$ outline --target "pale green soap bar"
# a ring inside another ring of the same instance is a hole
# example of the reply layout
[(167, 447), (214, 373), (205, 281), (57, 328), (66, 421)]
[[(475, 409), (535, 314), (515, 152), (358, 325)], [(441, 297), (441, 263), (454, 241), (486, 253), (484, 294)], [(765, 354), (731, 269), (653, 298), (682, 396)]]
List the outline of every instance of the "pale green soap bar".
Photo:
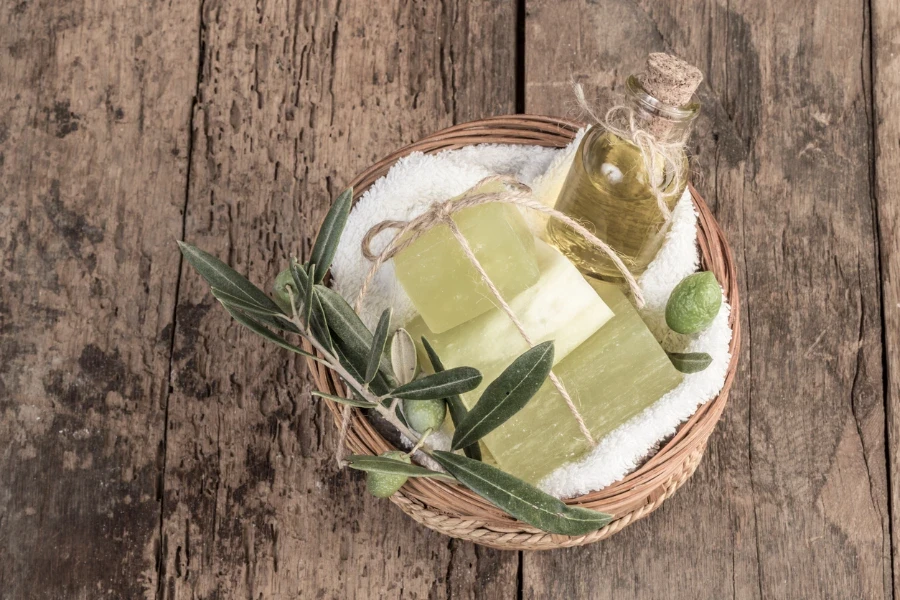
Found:
[[(591, 284), (616, 315), (554, 368), (575, 402), (593, 436), (597, 441), (654, 403), (680, 383), (683, 376), (674, 367), (631, 303), (617, 287), (608, 283), (592, 280)], [(503, 425), (486, 436), (483, 441), (503, 470), (534, 485), (563, 464), (583, 458), (590, 450), (565, 402), (549, 380), (522, 410)]]
[[(430, 330), (436, 333), (441, 333), (477, 317), (495, 306), (495, 299), (446, 225), (439, 225), (426, 232), (413, 244), (394, 258), (396, 276)], [(473, 250), (475, 255), (504, 298), (508, 300), (534, 284), (539, 274), (534, 247), (534, 237), (518, 209), (510, 204), (490, 203), (461, 210), (452, 217)], [(504, 189), (502, 183), (491, 183), (463, 194), (498, 192)]]
[[(554, 362), (560, 362), (612, 318), (613, 313), (573, 264), (556, 249), (540, 240), (535, 240), (535, 250), (540, 276), (535, 284), (510, 300), (509, 305), (535, 344), (550, 340), (554, 340)], [(506, 313), (501, 308), (493, 308), (485, 313), (450, 330), (440, 333), (431, 332), (420, 317), (415, 319), (405, 326), (418, 346), (420, 365), (430, 364), (420, 341), (425, 335), (446, 366), (469, 366), (479, 369), (484, 377), (480, 387), (463, 396), (463, 401), (470, 407), (476, 402), (484, 388), (492, 381), (529, 346)]]

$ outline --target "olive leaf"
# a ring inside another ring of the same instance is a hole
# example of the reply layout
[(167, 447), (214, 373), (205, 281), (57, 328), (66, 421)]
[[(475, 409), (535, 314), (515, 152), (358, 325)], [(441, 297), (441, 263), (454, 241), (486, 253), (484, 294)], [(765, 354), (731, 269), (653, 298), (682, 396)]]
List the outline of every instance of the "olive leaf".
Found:
[(408, 477), (420, 477), (433, 478), (456, 482), (455, 478), (449, 475), (397, 460), (381, 456), (359, 455), (352, 455), (346, 458), (349, 467), (362, 471), (404, 475)]
[(687, 374), (700, 372), (706, 369), (712, 362), (712, 357), (707, 353), (702, 352), (696, 353), (682, 353), (666, 352), (674, 367), (680, 372)]
[(362, 408), (370, 408), (374, 405), (372, 403), (361, 400), (345, 398), (340, 396), (325, 393), (317, 391), (312, 391), (310, 395), (317, 397), (325, 398), (344, 405)]
[(352, 206), (353, 192), (351, 187), (339, 195), (330, 208), (323, 222), (316, 239), (310, 258), (310, 263), (316, 265), (316, 273), (310, 277), (313, 283), (321, 283), (330, 266), (335, 254)]
[[(350, 348), (341, 340), (335, 336), (333, 339), (333, 352), (338, 361), (348, 372), (353, 379), (361, 385), (364, 379), (368, 358), (366, 353), (359, 353)], [(369, 389), (375, 394), (381, 396), (386, 394), (391, 389), (391, 385), (386, 379), (383, 373), (379, 372), (369, 385)], [(352, 386), (352, 382), (348, 381), (347, 383)]]
[(317, 341), (330, 351), (334, 351), (334, 345), (329, 326), (329, 320), (316, 289), (310, 282), (309, 274), (303, 266), (292, 260), (290, 267), (290, 271), (294, 285), (298, 293), (294, 303), (303, 301), (303, 306), (298, 306), (298, 312), (306, 316), (309, 329)]
[[(340, 363), (356, 381), (361, 382), (363, 379), (363, 375), (365, 367), (365, 362), (361, 364), (359, 360), (355, 360), (350, 357), (341, 343), (338, 341), (333, 348), (335, 355)], [(370, 386), (370, 388), (374, 388), (374, 386)]]
[(220, 299), (219, 301), (232, 317), (239, 323), (265, 339), (281, 347), (311, 359), (325, 363), (322, 359), (288, 342), (265, 327), (260, 323), (248, 315), (241, 313), (239, 309), (230, 305), (226, 302)]
[(317, 294), (313, 293), (311, 299), (310, 330), (318, 342), (323, 345), (327, 350), (334, 350), (334, 343), (330, 331), (324, 309), (323, 309), (319, 298)]
[(277, 314), (284, 314), (269, 296), (252, 284), (243, 276), (217, 258), (194, 246), (178, 240), (179, 248), (186, 259), (208, 283), (210, 286), (253, 305), (259, 309), (267, 310)]
[(253, 312), (258, 315), (258, 320), (277, 328), (297, 333), (297, 328), (289, 322), (274, 315), (286, 315), (276, 303), (266, 294), (251, 283), (242, 275), (212, 255), (192, 245), (178, 240), (179, 247), (184, 257), (205, 280), (211, 287), (216, 289), (221, 294), (227, 295), (247, 306), (253, 308), (241, 309), (247, 312)]
[[(446, 398), (451, 418), (455, 427), (458, 427), (464, 420), (468, 412), (459, 395), (450, 395)], [(425, 337), (423, 336), (421, 340), (432, 366), (433, 372), (441, 372), (445, 370), (444, 366), (437, 353)], [(482, 453), (479, 445), (477, 442), (464, 447), (463, 449), (467, 457), (477, 460), (482, 460)]]
[[(447, 398), (452, 420), (457, 427), (468, 412), (459, 395), (454, 395)], [(425, 351), (428, 356), (434, 372), (436, 373), (445, 371), (445, 367), (434, 349), (424, 336), (421, 338)]]
[(543, 384), (552, 367), (554, 354), (553, 341), (547, 341), (533, 347), (514, 360), (483, 392), (478, 402), (457, 427), (454, 433), (451, 448), (457, 450), (476, 442), (505, 422), (525, 406)]
[[(339, 339), (346, 356), (357, 364), (357, 369), (365, 373), (373, 337), (371, 333), (353, 309), (340, 294), (325, 286), (315, 285), (316, 296), (320, 299), (326, 315), (328, 324), (335, 338)], [(380, 361), (379, 371), (382, 379), (388, 383), (388, 387), (393, 385), (394, 377), (387, 359), (382, 357)]]
[(301, 297), (306, 297), (310, 286), (309, 281), (310, 281), (309, 274), (305, 267), (297, 262), (296, 260), (292, 259), (290, 265), (290, 271), (296, 288), (300, 296), (294, 300), (299, 301)]
[(448, 396), (468, 392), (478, 387), (483, 379), (479, 371), (471, 367), (458, 367), (420, 378), (393, 390), (391, 396), (407, 400), (427, 400), (442, 399)]
[(404, 328), (399, 328), (395, 333), (391, 342), (391, 364), (395, 377), (400, 385), (406, 384), (412, 381), (418, 373), (418, 360), (415, 345), (409, 333)]
[(223, 291), (215, 287), (210, 287), (211, 291), (214, 297), (219, 300), (243, 311), (252, 314), (262, 316), (280, 316), (284, 314), (280, 309), (274, 310), (267, 308), (261, 307), (254, 303), (245, 300)]
[(348, 345), (361, 351), (364, 355), (368, 355), (368, 350), (372, 341), (371, 333), (353, 309), (342, 296), (330, 288), (323, 286), (316, 286), (316, 291), (322, 303), (330, 327), (337, 337)]
[(570, 506), (515, 477), (485, 463), (449, 452), (433, 451), (433, 458), (460, 482), (485, 499), (520, 520), (546, 532), (572, 536), (584, 535), (597, 530), (608, 524), (612, 519), (611, 515), (579, 507)]
[[(362, 385), (364, 380), (368, 362), (368, 354), (360, 353), (349, 347), (340, 340), (335, 338), (334, 346), (335, 352), (341, 364), (348, 368), (348, 371), (353, 375), (354, 379)], [(382, 371), (378, 371), (373, 379), (368, 386), (371, 391), (378, 396), (382, 396), (388, 393), (392, 386)]]
[[(314, 300), (313, 296), (315, 289), (313, 285), (307, 285), (304, 296), (303, 305), (303, 321), (309, 328), (311, 322)], [(314, 278), (316, 270), (316, 264), (310, 264), (308, 273), (310, 280)]]
[(365, 378), (364, 383), (368, 384), (372, 381), (377, 373), (383, 358), (386, 343), (391, 320), (392, 310), (389, 308), (384, 310), (380, 318), (373, 337), (365, 373)]

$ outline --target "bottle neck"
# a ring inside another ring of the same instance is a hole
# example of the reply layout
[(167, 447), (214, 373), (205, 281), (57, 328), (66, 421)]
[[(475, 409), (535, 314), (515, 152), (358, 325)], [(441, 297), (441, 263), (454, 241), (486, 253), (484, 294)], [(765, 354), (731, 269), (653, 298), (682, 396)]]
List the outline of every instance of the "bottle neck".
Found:
[(700, 109), (700, 103), (694, 99), (688, 104), (679, 107), (666, 104), (652, 96), (641, 84), (633, 74), (626, 82), (626, 107), (630, 109), (634, 123), (634, 128), (643, 130), (651, 134), (659, 143), (674, 144), (684, 144), (689, 137), (694, 119), (698, 116)]

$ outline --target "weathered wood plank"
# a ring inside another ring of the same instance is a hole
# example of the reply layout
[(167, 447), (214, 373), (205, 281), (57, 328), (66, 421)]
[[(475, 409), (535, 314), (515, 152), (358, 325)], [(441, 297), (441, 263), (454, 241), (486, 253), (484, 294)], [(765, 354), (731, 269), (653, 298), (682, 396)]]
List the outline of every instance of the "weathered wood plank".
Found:
[[(214, 252), (259, 283), (270, 282), (292, 254), (304, 254), (328, 204), (355, 173), (392, 150), (451, 123), (514, 109), (514, 6), (484, 2), (383, 2), (376, 11), (367, 3), (279, 0), (263, 3), (224, 0), (204, 3), (202, 77), (196, 113), (186, 239)], [(514, 597), (518, 557), (457, 543), (418, 526), (387, 502), (368, 497), (360, 474), (337, 470), (332, 459), (336, 437), (330, 415), (310, 401), (305, 365), (238, 328), (213, 301), (195, 273), (184, 271), (176, 320), (175, 362), (167, 441), (164, 538), (165, 597), (334, 598)]]
[(186, 185), (188, 128), (191, 98), (196, 84), (197, 11), (187, 2), (148, 3), (128, 0), (112, 2), (40, 0), (0, 4), (0, 249), (0, 578), (0, 597), (13, 599), (154, 598), (161, 509), (158, 488), (178, 257), (170, 242), (180, 237)]
[(869, 137), (864, 6), (835, 2), (797, 3), (634, 3), (624, 0), (546, 2), (529, 1), (526, 35), (526, 108), (532, 112), (559, 112), (571, 75), (600, 90), (603, 103), (649, 50), (671, 49), (700, 65), (707, 73), (703, 121), (698, 124), (699, 184), (729, 236), (741, 268), (745, 335), (741, 371), (723, 420), (696, 477), (657, 513), (608, 541), (584, 550), (524, 555), (524, 597), (699, 597), (890, 597), (890, 586), (878, 279), (869, 173)]
[(889, 450), (888, 454), (891, 486), (892, 543), (893, 593), (895, 598), (900, 597), (900, 407), (900, 328), (900, 198), (900, 104), (900, 7), (896, 2), (877, 0), (871, 3), (873, 88), (875, 163), (875, 196), (878, 218), (883, 310), (883, 332), (886, 371), (885, 384)]

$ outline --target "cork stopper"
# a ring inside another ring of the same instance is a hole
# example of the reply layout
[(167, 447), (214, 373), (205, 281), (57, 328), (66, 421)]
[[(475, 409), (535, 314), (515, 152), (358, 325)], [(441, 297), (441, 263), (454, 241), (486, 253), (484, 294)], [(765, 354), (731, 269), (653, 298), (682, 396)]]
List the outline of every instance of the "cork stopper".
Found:
[(678, 58), (664, 53), (652, 53), (648, 56), (645, 72), (637, 75), (638, 81), (650, 95), (662, 102), (671, 106), (680, 107), (688, 104), (703, 78), (702, 72), (697, 68)]

